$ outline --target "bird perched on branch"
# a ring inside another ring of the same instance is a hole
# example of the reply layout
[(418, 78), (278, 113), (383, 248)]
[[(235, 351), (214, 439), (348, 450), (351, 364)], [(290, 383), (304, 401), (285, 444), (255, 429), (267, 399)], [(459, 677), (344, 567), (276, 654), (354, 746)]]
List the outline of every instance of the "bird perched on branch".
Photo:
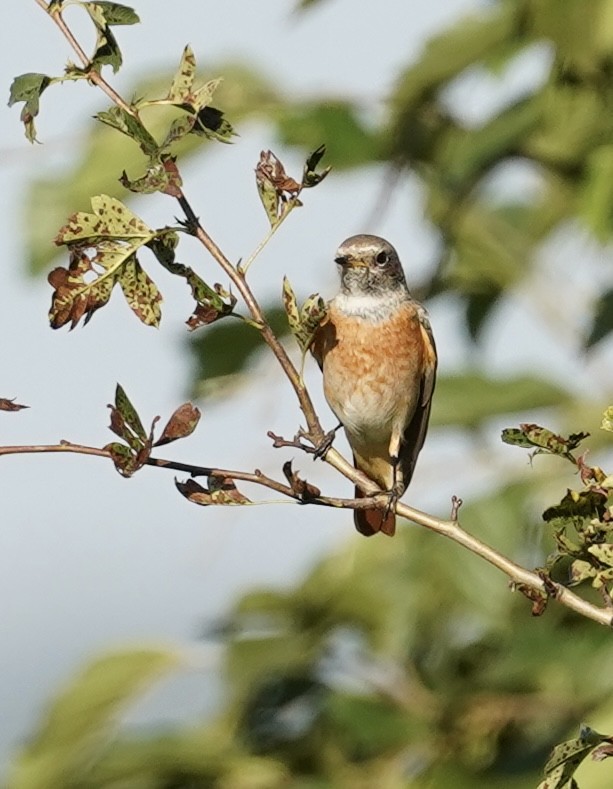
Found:
[[(426, 309), (411, 296), (397, 252), (392, 245), (382, 238), (370, 235), (356, 235), (345, 240), (338, 249), (335, 260), (340, 272), (341, 290), (328, 304), (328, 313), (315, 335), (311, 350), (323, 372), (324, 394), (330, 407), (344, 428), (353, 453), (354, 465), (391, 496), (388, 509), (354, 509), (354, 524), (360, 533), (369, 536), (380, 531), (391, 536), (395, 533), (395, 515), (391, 506), (405, 491), (410, 482), (427, 430), (437, 365), (436, 349)], [(357, 487), (355, 497), (364, 497), (364, 493)]]

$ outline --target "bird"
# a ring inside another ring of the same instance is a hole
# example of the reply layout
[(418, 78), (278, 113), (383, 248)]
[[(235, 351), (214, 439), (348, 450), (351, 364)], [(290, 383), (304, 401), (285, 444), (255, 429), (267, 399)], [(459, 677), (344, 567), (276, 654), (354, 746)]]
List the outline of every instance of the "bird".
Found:
[[(363, 535), (370, 536), (380, 532), (393, 537), (396, 528), (395, 503), (409, 485), (427, 432), (437, 368), (437, 351), (427, 311), (410, 293), (397, 251), (386, 239), (372, 235), (361, 234), (349, 237), (339, 246), (334, 259), (340, 274), (340, 291), (327, 305), (326, 315), (314, 334), (311, 352), (322, 370), (324, 395), (329, 406), (343, 428), (353, 454), (354, 465), (391, 497), (387, 508), (354, 509), (354, 526)], [(367, 495), (356, 486), (355, 497), (361, 498)]]

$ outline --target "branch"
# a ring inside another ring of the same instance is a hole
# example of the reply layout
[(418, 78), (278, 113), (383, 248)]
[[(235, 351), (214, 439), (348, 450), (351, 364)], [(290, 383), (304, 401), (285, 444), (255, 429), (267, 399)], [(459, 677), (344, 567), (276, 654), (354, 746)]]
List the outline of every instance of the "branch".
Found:
[[(325, 435), (311, 399), (298, 371), (290, 359), (285, 349), (269, 325), (259, 304), (245, 278), (244, 272), (239, 270), (234, 266), (204, 229), (182, 190), (178, 200), (185, 214), (193, 234), (217, 262), (239, 292), (253, 320), (259, 327), (262, 337), (277, 359), (295, 392), (308, 426), (308, 437), (316, 447), (324, 439)], [(263, 247), (260, 243), (258, 251)]]
[[(513, 585), (522, 585), (543, 595), (552, 596), (566, 607), (585, 617), (608, 627), (613, 626), (613, 614), (610, 608), (601, 608), (584, 600), (562, 585), (549, 580), (545, 582), (537, 572), (527, 570), (499, 553), (494, 549), (463, 530), (458, 521), (440, 519), (404, 504), (397, 504), (396, 511), (398, 515), (444, 536), (461, 545), (499, 569), (508, 576)], [(260, 471), (248, 472), (187, 464), (166, 459), (149, 457), (145, 463), (150, 466), (184, 472), (193, 477), (204, 476), (223, 477), (260, 485), (290, 498), (300, 503), (347, 509), (383, 508), (387, 506), (387, 496), (378, 500), (370, 498), (348, 499), (324, 496), (302, 499), (287, 485), (265, 475)], [(71, 453), (95, 456), (111, 460), (110, 453), (106, 450), (65, 441), (55, 445), (11, 446), (0, 447), (0, 455), (55, 453)]]
[(70, 29), (62, 17), (61, 9), (56, 7), (53, 11), (49, 12), (49, 4), (43, 0), (34, 0), (38, 5), (50, 16), (74, 50), (87, 74), (87, 79), (98, 87), (108, 96), (110, 100), (132, 116), (138, 117), (137, 113), (112, 87), (102, 76), (96, 69), (91, 67), (91, 61), (80, 45)]

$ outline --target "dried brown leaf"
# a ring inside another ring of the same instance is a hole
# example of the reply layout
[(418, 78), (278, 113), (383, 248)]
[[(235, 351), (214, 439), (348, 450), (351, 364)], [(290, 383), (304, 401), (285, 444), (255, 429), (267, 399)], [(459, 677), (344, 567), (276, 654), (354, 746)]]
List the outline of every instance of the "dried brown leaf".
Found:
[(20, 410), (29, 408), (29, 406), (21, 404), (15, 403), (13, 399), (0, 398), (0, 411), (7, 411), (12, 412)]
[(172, 415), (164, 428), (161, 437), (154, 444), (154, 446), (160, 446), (188, 436), (194, 431), (201, 417), (201, 413), (199, 409), (188, 402), (178, 407)]
[(184, 483), (175, 479), (175, 484), (180, 493), (190, 501), (201, 506), (220, 505), (239, 505), (251, 503), (249, 499), (239, 492), (234, 483), (230, 478), (220, 478), (212, 476), (209, 479), (209, 487), (206, 488), (202, 486), (193, 479), (187, 479)]
[(287, 461), (283, 466), (283, 472), (294, 494), (303, 501), (307, 501), (319, 497), (321, 493), (320, 489), (299, 477), (298, 473), (292, 470), (292, 461)]

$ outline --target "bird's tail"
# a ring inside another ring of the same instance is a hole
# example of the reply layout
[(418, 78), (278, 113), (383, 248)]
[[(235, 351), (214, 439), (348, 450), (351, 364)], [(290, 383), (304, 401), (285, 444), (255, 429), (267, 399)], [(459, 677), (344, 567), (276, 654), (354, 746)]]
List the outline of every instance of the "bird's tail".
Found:
[[(371, 536), (380, 532), (392, 537), (395, 533), (396, 521), (395, 512), (387, 512), (377, 509), (354, 509), (354, 520), (355, 526), (358, 532), (365, 536)], [(355, 498), (363, 498), (364, 494), (360, 489), (356, 487), (355, 492)]]

